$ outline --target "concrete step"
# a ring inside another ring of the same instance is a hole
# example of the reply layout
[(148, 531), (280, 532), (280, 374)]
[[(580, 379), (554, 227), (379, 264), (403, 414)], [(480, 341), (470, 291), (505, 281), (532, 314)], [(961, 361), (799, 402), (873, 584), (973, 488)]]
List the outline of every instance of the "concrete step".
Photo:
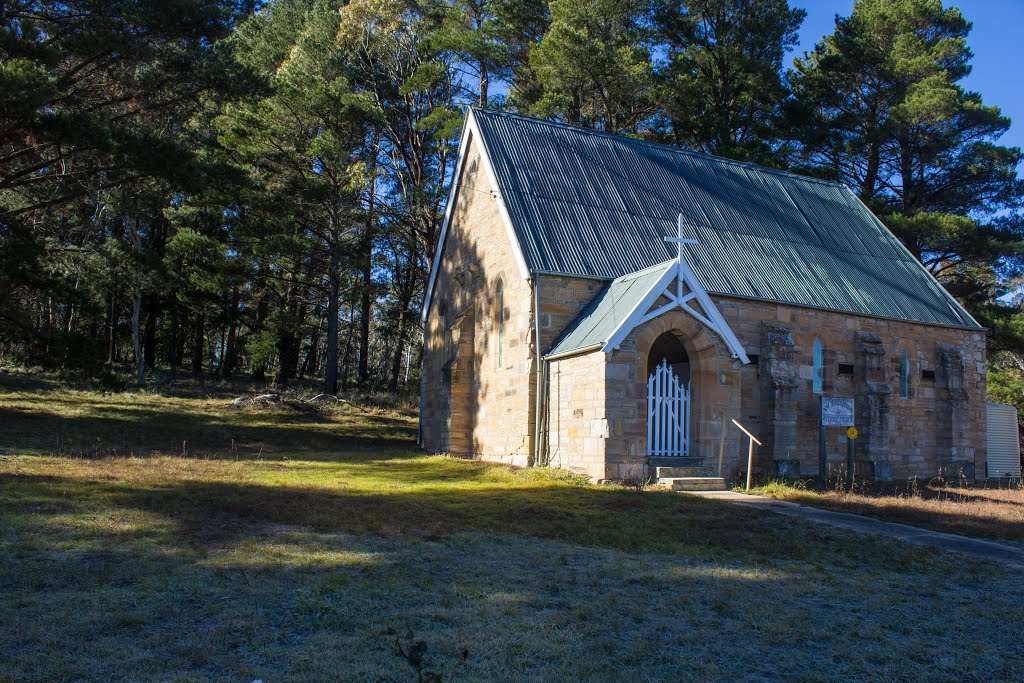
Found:
[(650, 456), (647, 460), (649, 466), (654, 467), (699, 467), (704, 465), (704, 458), (694, 456), (680, 457)]
[(662, 486), (674, 491), (722, 491), (727, 490), (726, 483), (723, 478), (715, 477), (666, 477), (658, 479), (658, 484)]
[(660, 466), (656, 468), (656, 474), (657, 478), (689, 477), (711, 477), (713, 468), (705, 466), (674, 466), (668, 467)]

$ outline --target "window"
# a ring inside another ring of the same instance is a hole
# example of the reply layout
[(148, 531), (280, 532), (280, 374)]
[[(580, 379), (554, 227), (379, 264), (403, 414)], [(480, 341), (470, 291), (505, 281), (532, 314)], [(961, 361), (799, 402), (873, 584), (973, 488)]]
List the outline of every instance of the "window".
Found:
[(813, 346), (813, 363), (812, 386), (813, 393), (820, 394), (823, 390), (823, 361), (822, 346), (819, 339), (815, 339)]
[(503, 367), (504, 326), (504, 297), (503, 282), (499, 280), (497, 287), (498, 321), (497, 324), (497, 363), (499, 368)]
[(853, 376), (855, 371), (854, 364), (840, 363), (839, 362), (837, 374), (841, 376)]
[(446, 304), (442, 303), (440, 306), (441, 320), (441, 329), (442, 341), (441, 356), (443, 365), (447, 363), (450, 351), (450, 341), (449, 318)]
[(909, 363), (906, 351), (902, 351), (900, 358), (900, 397), (905, 399), (909, 397)]

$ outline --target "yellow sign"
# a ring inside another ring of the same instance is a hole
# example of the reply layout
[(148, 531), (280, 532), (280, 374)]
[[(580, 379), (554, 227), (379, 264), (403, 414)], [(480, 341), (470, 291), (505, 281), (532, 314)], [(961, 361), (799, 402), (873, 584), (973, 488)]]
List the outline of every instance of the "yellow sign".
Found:
[(847, 435), (849, 439), (854, 440), (858, 437), (858, 430), (852, 426), (847, 429)]

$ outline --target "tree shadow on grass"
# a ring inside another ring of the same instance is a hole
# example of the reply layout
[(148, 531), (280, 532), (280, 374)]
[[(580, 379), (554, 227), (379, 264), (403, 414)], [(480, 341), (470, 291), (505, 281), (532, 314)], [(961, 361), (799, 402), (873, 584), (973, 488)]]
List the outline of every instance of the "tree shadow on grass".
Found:
[[(8, 406), (0, 409), (0, 453), (49, 452), (70, 455), (96, 456), (106, 453), (144, 455), (156, 452), (229, 457), (256, 455), (266, 458), (301, 456), (309, 460), (336, 461), (339, 454), (355, 451), (408, 450), (415, 447), (415, 422), (405, 418), (382, 415), (299, 413), (280, 410), (255, 412), (231, 410), (184, 410), (177, 406), (136, 407), (122, 404), (98, 405), (90, 401), (84, 414), (62, 414), (55, 408), (46, 408), (46, 398), (40, 397), (38, 411)], [(18, 402), (34, 403), (37, 399), (21, 397)]]
[[(336, 488), (186, 481), (140, 486), (116, 482), (21, 474), (6, 477), (7, 488), (28, 487), (31, 500), (73, 498), (81, 506), (101, 505), (116, 510), (140, 510), (172, 520), (176, 543), (186, 545), (235, 543), (256, 525), (285, 525), (315, 530), (428, 539), (464, 532), (511, 534), (633, 552), (679, 555), (704, 560), (773, 559), (806, 559), (809, 547), (804, 525), (763, 512), (676, 494), (548, 485), (516, 486), (480, 483), (468, 489), (453, 490), (443, 482), (416, 490), (375, 493), (346, 489), (343, 482)], [(405, 476), (415, 478), (415, 465), (408, 465)], [(424, 481), (433, 476), (429, 468), (421, 474)], [(8, 497), (7, 515), (15, 504)], [(857, 552), (856, 544), (850, 544), (849, 553)]]

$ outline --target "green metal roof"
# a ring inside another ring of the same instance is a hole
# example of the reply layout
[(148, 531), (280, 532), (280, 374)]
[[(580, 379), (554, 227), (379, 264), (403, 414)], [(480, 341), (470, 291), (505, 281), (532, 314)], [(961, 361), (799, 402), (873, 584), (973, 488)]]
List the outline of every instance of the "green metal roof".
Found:
[(644, 270), (628, 274), (612, 281), (592, 300), (570, 327), (566, 330), (548, 353), (548, 357), (568, 354), (602, 345), (629, 314), (635, 306), (674, 262), (669, 261)]
[(528, 269), (533, 272), (615, 279), (667, 261), (674, 253), (662, 238), (675, 234), (677, 215), (684, 214), (687, 236), (699, 241), (686, 249), (687, 258), (708, 293), (781, 302), (873, 316), (958, 327), (980, 327), (846, 186), (674, 148), (511, 114), (476, 109), (472, 110)]

